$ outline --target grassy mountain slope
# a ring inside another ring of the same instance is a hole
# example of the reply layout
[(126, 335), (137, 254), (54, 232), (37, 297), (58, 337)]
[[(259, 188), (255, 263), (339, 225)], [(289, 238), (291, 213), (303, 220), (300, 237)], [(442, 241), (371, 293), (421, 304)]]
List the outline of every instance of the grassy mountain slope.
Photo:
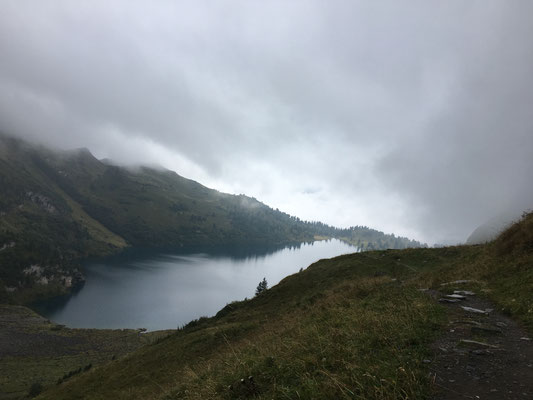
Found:
[(21, 302), (40, 295), (53, 294), (67, 290), (83, 279), (77, 266), (80, 259), (94, 255), (103, 256), (118, 252), (126, 247), (173, 248), (192, 245), (222, 245), (251, 244), (276, 245), (313, 240), (316, 235), (348, 239), (354, 242), (358, 234), (365, 235), (361, 247), (371, 245), (376, 248), (416, 246), (421, 244), (409, 240), (399, 241), (389, 235), (359, 227), (341, 230), (320, 223), (306, 222), (269, 207), (255, 199), (242, 195), (229, 195), (207, 188), (196, 182), (182, 177), (172, 171), (141, 167), (134, 169), (121, 168), (98, 160), (86, 149), (64, 152), (59, 152), (0, 135), (0, 278), (0, 303), (8, 298)]
[[(81, 377), (77, 380), (54, 388), (42, 398), (137, 398), (170, 399), (191, 398), (196, 399), (219, 398), (297, 398), (386, 398), (386, 394), (421, 396), (427, 391), (422, 364), (424, 346), (438, 327), (441, 315), (437, 307), (415, 289), (405, 290), (391, 277), (405, 277), (410, 273), (387, 256), (387, 263), (359, 254), (320, 262), (311, 266), (305, 271), (285, 279), (278, 285), (250, 301), (230, 304), (214, 318), (193, 323), (165, 340)], [(253, 386), (249, 381), (248, 376), (253, 376)], [(246, 379), (244, 386), (239, 380)]]
[[(36, 288), (38, 293), (55, 292), (73, 284), (79, 275), (74, 260), (92, 254), (109, 254), (115, 250), (126, 246), (125, 241), (87, 214), (73, 199), (68, 196), (54, 180), (49, 178), (42, 166), (43, 162), (53, 154), (44, 149), (37, 149), (20, 141), (1, 138), (0, 143), (0, 186), (2, 193), (0, 200), (0, 283), (8, 287), (18, 288), (33, 285), (36, 279), (43, 283)], [(42, 268), (31, 274), (26, 274), (22, 271), (33, 265)], [(7, 294), (2, 290), (0, 294), (0, 300)]]
[(165, 335), (165, 330), (140, 334), (139, 330), (127, 329), (71, 329), (54, 323), (38, 315), (26, 307), (10, 305), (0, 305), (0, 399), (23, 399), (33, 385), (35, 393), (41, 385), (49, 385), (68, 380), (72, 376), (99, 365), (105, 364), (113, 358), (122, 356)]
[(46, 399), (105, 398), (186, 399), (208, 399), (285, 398), (372, 399), (425, 398), (431, 390), (427, 367), (423, 361), (428, 353), (428, 346), (447, 321), (444, 309), (418, 288), (438, 287), (445, 281), (456, 279), (473, 279), (479, 294), (490, 297), (498, 306), (522, 321), (533, 331), (533, 214), (529, 214), (502, 234), (496, 241), (486, 245), (427, 249), (392, 250), (353, 254), (317, 262), (304, 271), (286, 278), (279, 284), (253, 299), (228, 305), (212, 318), (195, 321), (160, 342), (143, 348), (131, 355), (84, 374), (69, 382), (52, 388), (39, 398)]
[(445, 265), (437, 265), (435, 269), (420, 275), (417, 279), (420, 284), (424, 283), (429, 286), (434, 286), (443, 281), (452, 281), (458, 279), (472, 279), (478, 281), (479, 290), (483, 292), (500, 306), (503, 311), (520, 319), (529, 329), (533, 330), (533, 212), (524, 215), (520, 222), (514, 224), (500, 234), (496, 240), (485, 245), (464, 246), (447, 249), (456, 253)]
[(515, 210), (514, 211), (510, 211), (498, 215), (491, 218), (487, 221), (476, 228), (469, 236), (466, 241), (466, 244), (483, 244), (492, 241), (497, 238), (500, 233), (520, 219), (521, 213)]

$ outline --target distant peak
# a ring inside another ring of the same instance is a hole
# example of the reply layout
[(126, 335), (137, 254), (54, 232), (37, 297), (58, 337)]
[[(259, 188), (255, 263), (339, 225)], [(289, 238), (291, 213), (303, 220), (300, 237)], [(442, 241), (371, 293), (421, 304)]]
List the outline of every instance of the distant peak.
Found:
[(80, 155), (84, 155), (93, 157), (93, 156), (89, 149), (85, 147), (81, 147), (83, 148), (78, 148), (73, 150), (73, 152), (78, 154)]
[(108, 166), (118, 166), (118, 163), (117, 163), (113, 160), (109, 158), (104, 158), (99, 160), (102, 164), (104, 164)]

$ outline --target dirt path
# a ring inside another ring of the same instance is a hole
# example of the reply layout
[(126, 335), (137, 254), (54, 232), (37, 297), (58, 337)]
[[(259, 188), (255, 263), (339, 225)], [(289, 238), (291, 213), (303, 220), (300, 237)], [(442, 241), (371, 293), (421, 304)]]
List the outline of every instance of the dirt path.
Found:
[[(450, 314), (450, 323), (445, 334), (433, 346), (434, 354), (433, 359), (428, 360), (436, 391), (433, 400), (477, 399), (487, 400), (517, 399), (533, 399), (533, 341), (519, 324), (496, 310), (490, 310), (496, 308), (490, 302), (475, 295), (464, 295), (465, 299), (452, 303), (444, 302)], [(467, 283), (455, 287), (447, 286), (440, 292), (430, 292), (438, 299), (442, 299), (454, 289), (468, 290)], [(463, 309), (463, 306), (490, 311), (482, 314)]]

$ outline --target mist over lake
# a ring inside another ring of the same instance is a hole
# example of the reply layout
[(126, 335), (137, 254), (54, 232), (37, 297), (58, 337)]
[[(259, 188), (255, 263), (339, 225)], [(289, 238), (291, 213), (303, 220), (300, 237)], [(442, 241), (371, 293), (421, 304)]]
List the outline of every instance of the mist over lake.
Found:
[(46, 317), (58, 323), (77, 328), (122, 328), (173, 329), (202, 316), (211, 316), (232, 301), (253, 297), (258, 283), (264, 276), (271, 287), (285, 277), (307, 267), (315, 261), (357, 251), (357, 249), (338, 240), (328, 240), (278, 249), (254, 247), (228, 248), (224, 250), (201, 252), (159, 253), (131, 255), (113, 258), (106, 261), (92, 262), (85, 264), (87, 280), (83, 288), (68, 299), (58, 299), (38, 304), (35, 308)]

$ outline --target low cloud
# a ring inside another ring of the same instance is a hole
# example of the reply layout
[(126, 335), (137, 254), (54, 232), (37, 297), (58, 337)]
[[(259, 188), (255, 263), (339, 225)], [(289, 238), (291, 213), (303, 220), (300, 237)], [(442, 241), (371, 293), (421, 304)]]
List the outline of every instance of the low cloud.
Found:
[(60, 148), (87, 147), (96, 154), (127, 165), (157, 163), (219, 190), (248, 194), (301, 218), (345, 226), (361, 224), (431, 242), (462, 242), (475, 227), (501, 211), (533, 207), (533, 187), (529, 183), (533, 169), (533, 80), (533, 29), (529, 20), (533, 7), (528, 1), (443, 1), (435, 2), (307, 1), (258, 3), (246, 1), (216, 3), (200, 1), (186, 3), (129, 1), (76, 3), (50, 0), (46, 5), (23, 0), (5, 2), (0, 19), (0, 130)]

